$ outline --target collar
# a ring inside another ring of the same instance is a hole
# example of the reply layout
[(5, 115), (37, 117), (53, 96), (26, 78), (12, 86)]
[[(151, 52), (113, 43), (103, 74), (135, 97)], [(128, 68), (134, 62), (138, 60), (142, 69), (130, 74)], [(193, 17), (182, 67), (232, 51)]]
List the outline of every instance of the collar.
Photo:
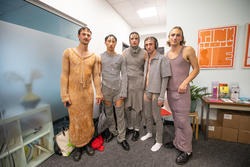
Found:
[[(160, 54), (157, 50), (156, 52), (156, 56), (155, 54), (154, 58), (152, 58), (152, 60), (157, 59), (159, 59), (160, 55)], [(149, 55), (148, 58), (149, 60)]]
[(114, 54), (111, 54), (106, 51), (103, 53), (109, 56), (113, 56), (117, 55), (116, 51)]
[(135, 56), (140, 52), (141, 48), (139, 46), (135, 49), (130, 46), (129, 49), (132, 56)]

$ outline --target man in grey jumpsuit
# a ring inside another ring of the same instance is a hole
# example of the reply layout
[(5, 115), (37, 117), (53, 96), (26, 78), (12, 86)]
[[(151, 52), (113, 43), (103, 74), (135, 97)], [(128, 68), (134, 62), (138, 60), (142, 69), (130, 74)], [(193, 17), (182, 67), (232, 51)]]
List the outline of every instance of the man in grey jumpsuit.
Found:
[[(101, 74), (102, 80), (102, 86), (101, 90), (104, 97), (104, 101), (106, 112), (107, 118), (110, 124), (109, 131), (111, 132), (109, 137), (107, 138), (107, 142), (111, 141), (116, 134), (118, 143), (122, 146), (124, 150), (128, 151), (130, 149), (128, 144), (125, 138), (126, 129), (125, 125), (124, 112), (124, 100), (127, 96), (127, 75), (125, 58), (121, 55), (116, 53), (115, 50), (117, 39), (113, 34), (111, 34), (105, 37), (105, 43), (108, 50), (101, 54), (102, 70)], [(116, 116), (117, 120), (117, 125), (118, 133), (116, 129), (115, 121), (113, 111), (113, 105), (115, 105)]]
[(152, 137), (153, 123), (153, 118), (156, 123), (156, 143), (152, 146), (151, 151), (155, 152), (159, 150), (162, 146), (163, 124), (161, 117), (161, 107), (164, 103), (164, 97), (168, 82), (168, 80), (171, 75), (170, 65), (167, 59), (157, 51), (158, 45), (157, 39), (154, 37), (147, 37), (144, 42), (144, 46), (148, 54), (148, 58), (146, 60), (144, 67), (144, 109), (146, 118), (147, 134), (141, 138), (142, 141), (146, 140)]
[(125, 58), (127, 66), (128, 84), (128, 95), (126, 100), (125, 98), (125, 111), (127, 119), (127, 134), (133, 134), (132, 139), (132, 141), (137, 141), (140, 135), (139, 133), (141, 118), (141, 114), (143, 102), (143, 85), (144, 65), (145, 59), (147, 55), (146, 51), (138, 46), (139, 45), (140, 37), (138, 33), (136, 32), (132, 32), (129, 36), (130, 47), (124, 50), (123, 55)]

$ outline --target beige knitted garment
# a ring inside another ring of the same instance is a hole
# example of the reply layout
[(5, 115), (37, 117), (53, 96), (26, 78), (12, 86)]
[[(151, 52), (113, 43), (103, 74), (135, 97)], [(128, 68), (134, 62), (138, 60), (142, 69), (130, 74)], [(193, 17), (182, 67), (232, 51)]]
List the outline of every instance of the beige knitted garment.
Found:
[(62, 63), (61, 86), (61, 96), (62, 102), (66, 101), (71, 100), (72, 104), (68, 108), (70, 125), (69, 126), (69, 131), (71, 143), (77, 147), (81, 147), (87, 145), (92, 138), (94, 133), (93, 114), (93, 109), (94, 95), (91, 81), (93, 77), (93, 81), (96, 91), (96, 97), (101, 97), (100, 82), (100, 69), (101, 61), (100, 57), (93, 54), (83, 57), (79, 56), (73, 48), (70, 48), (64, 51)]

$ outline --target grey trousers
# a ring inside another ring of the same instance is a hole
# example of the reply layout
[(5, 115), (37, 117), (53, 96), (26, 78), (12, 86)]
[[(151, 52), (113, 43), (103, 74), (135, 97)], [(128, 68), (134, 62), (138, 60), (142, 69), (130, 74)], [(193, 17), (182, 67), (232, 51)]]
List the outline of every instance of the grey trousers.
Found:
[(124, 111), (124, 105), (123, 105), (120, 107), (115, 107), (116, 116), (117, 122), (117, 126), (118, 134), (115, 127), (115, 120), (114, 115), (112, 111), (112, 104), (110, 108), (110, 106), (105, 106), (106, 108), (106, 112), (108, 120), (111, 124), (109, 128), (109, 131), (115, 135), (117, 135), (117, 138), (118, 142), (123, 142), (121, 141), (125, 140), (126, 131), (125, 128)]
[(144, 108), (146, 120), (147, 131), (148, 133), (152, 133), (153, 129), (153, 118), (156, 123), (156, 142), (158, 143), (162, 143), (163, 133), (163, 123), (161, 117), (161, 107), (157, 105), (159, 94), (149, 93), (151, 92), (145, 91), (146, 97), (150, 100), (148, 101), (144, 99)]
[(127, 127), (130, 129), (138, 130), (139, 132), (141, 120), (141, 111), (138, 111), (140, 112), (133, 110), (135, 109), (128, 110), (130, 109), (126, 109), (125, 112), (126, 113)]
[[(126, 132), (125, 128), (124, 109), (124, 101), (123, 104), (119, 107), (115, 107), (116, 116), (117, 122), (117, 128), (118, 132), (116, 131), (114, 114), (113, 111), (113, 105), (107, 106), (105, 104), (105, 107), (107, 118), (110, 124), (109, 129), (109, 131), (115, 135), (117, 135), (117, 138), (118, 142), (121, 142), (126, 139), (125, 138)], [(117, 101), (120, 91), (115, 91), (106, 87), (103, 87), (102, 90), (103, 95), (105, 100), (113, 102), (113, 104)]]

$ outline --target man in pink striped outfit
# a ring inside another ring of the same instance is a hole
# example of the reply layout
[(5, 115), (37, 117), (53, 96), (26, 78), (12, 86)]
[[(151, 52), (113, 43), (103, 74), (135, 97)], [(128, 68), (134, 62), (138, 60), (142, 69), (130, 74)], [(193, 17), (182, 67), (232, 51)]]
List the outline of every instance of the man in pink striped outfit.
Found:
[[(176, 159), (176, 164), (185, 164), (191, 158), (192, 154), (192, 130), (188, 114), (190, 113), (190, 106), (191, 102), (190, 91), (189, 83), (199, 74), (199, 67), (197, 59), (195, 53), (194, 49), (190, 46), (185, 46), (184, 36), (181, 27), (175, 26), (177, 27), (172, 28), (169, 34), (169, 39), (167, 42), (171, 49), (166, 55), (169, 61), (171, 67), (172, 75), (169, 80), (167, 90), (168, 102), (170, 107), (173, 114), (174, 123), (175, 129), (175, 136), (174, 140), (164, 145), (167, 148), (177, 148), (180, 152)], [(189, 74), (190, 68), (190, 64), (193, 70)]]

